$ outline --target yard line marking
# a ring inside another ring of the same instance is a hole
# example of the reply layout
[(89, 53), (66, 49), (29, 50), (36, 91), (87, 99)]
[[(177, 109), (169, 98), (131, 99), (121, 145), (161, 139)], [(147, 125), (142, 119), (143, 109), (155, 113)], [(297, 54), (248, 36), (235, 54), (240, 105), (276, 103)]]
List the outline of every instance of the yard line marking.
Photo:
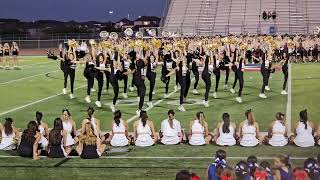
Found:
[(22, 78), (8, 81), (0, 83), (0, 85), (4, 85), (19, 81), (23, 80), (28, 79), (39, 76), (44, 75), (46, 74), (56, 72), (61, 70), (53, 70), (55, 71), (51, 71), (43, 73), (30, 76), (29, 76)]
[(37, 65), (50, 64), (48, 63), (56, 62), (54, 61), (48, 61), (50, 62), (46, 62), (36, 63), (28, 65), (25, 65), (19, 66), (23, 68), (24, 67), (33, 67)]
[[(50, 96), (47, 97), (33, 102), (17, 107), (4, 112), (2, 112), (1, 111), (0, 116), (16, 111), (30, 106), (38, 103), (43, 102), (50, 99), (54, 98), (63, 94), (64, 93), (61, 93), (57, 94)], [(76, 90), (82, 88), (87, 86), (88, 85), (84, 85), (79, 87), (78, 87), (73, 90)]]
[[(101, 156), (100, 159), (154, 159), (152, 160), (161, 159), (214, 159), (214, 157), (208, 156), (201, 156), (197, 157), (187, 156), (186, 157), (180, 156), (162, 156), (164, 157), (158, 156), (154, 157), (150, 156), (139, 156), (135, 157), (129, 156)], [(245, 159), (248, 157), (246, 156), (233, 156), (229, 157), (228, 155), (227, 159), (240, 160)], [(22, 158), (19, 156), (1, 155), (0, 154), (0, 158)], [(273, 157), (266, 156), (260, 157), (258, 156), (257, 158), (263, 160), (271, 160), (275, 158)], [(310, 157), (290, 157), (290, 159), (295, 160), (304, 160)], [(71, 156), (67, 158), (73, 159), (77, 159), (81, 157), (77, 156)], [(42, 158), (49, 158), (46, 156), (39, 156)]]
[(292, 92), (292, 88), (291, 90), (292, 82), (292, 78), (291, 71), (292, 73), (291, 63), (289, 63), (288, 85), (288, 90), (287, 101), (286, 112), (286, 116), (288, 124), (288, 132), (291, 133), (292, 122), (291, 121), (291, 112), (292, 98), (291, 100)]

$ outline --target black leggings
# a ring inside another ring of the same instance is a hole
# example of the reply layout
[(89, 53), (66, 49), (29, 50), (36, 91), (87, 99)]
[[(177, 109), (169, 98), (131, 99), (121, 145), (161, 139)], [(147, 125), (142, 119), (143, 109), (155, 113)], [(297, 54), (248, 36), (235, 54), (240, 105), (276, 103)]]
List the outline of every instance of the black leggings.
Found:
[(165, 94), (168, 94), (170, 81), (170, 77), (171, 76), (167, 77), (167, 82), (165, 84)]
[(244, 84), (243, 72), (235, 72), (235, 79), (233, 85), (232, 89), (233, 88), (234, 89), (236, 85), (238, 80), (239, 80), (239, 86), (238, 97), (241, 97), (242, 96), (242, 92)]
[(106, 74), (105, 72), (106, 80), (106, 89), (109, 90), (110, 78), (110, 74), (108, 71)]
[(215, 86), (215, 92), (218, 92), (219, 83), (221, 74), (220, 75), (220, 71), (218, 68), (215, 72), (214, 70), (215, 78), (216, 76), (215, 80), (216, 79), (215, 83), (216, 81)]
[(101, 72), (98, 72), (97, 76), (96, 74), (96, 78), (98, 82), (98, 101), (100, 101), (102, 93), (103, 83), (104, 83), (103, 80), (104, 82), (103, 78), (103, 74)]
[(69, 75), (70, 77), (70, 82), (71, 92), (73, 95), (74, 89), (75, 73), (75, 69), (69, 68), (71, 67), (66, 67), (63, 72), (64, 72), (64, 88), (68, 87), (67, 86), (67, 81)]
[(285, 90), (287, 85), (288, 75), (288, 70), (286, 69), (281, 70), (283, 71), (284, 77), (283, 90)]
[(268, 86), (269, 76), (270, 78), (270, 72), (267, 70), (269, 69), (263, 68), (262, 67), (261, 72), (263, 79), (263, 83), (261, 91), (261, 93), (264, 93), (265, 91), (265, 87)]
[(205, 101), (209, 101), (208, 100), (209, 95), (211, 86), (211, 81), (210, 77), (211, 79), (211, 74), (207, 73), (204, 74), (203, 72), (202, 77), (203, 81), (204, 79), (206, 91), (205, 92)]
[(184, 93), (184, 97), (186, 98), (188, 94), (188, 92), (190, 88), (191, 84), (191, 80), (190, 73), (187, 73), (186, 78), (185, 76), (186, 80), (186, 87)]
[(128, 81), (128, 75), (124, 75), (123, 77), (124, 87), (124, 93), (127, 93)]
[(153, 97), (153, 93), (152, 95), (155, 85), (156, 77), (156, 73), (155, 72), (151, 72), (150, 75), (150, 77), (148, 78), (150, 82), (150, 86), (149, 97), (149, 101), (151, 102)]
[[(180, 105), (183, 105), (184, 101), (185, 96), (186, 98), (187, 92), (186, 87), (187, 83), (187, 79), (185, 76), (180, 79), (182, 80), (178, 80), (179, 83), (181, 88), (180, 89)], [(189, 85), (190, 87), (190, 84)]]
[[(137, 90), (140, 100), (139, 101), (139, 110), (141, 110), (143, 106), (144, 102), (144, 98), (146, 93), (146, 88), (145, 84), (143, 80), (139, 80), (143, 82), (137, 83), (136, 84)], [(135, 80), (136, 83), (138, 81)]]
[(193, 69), (193, 73), (195, 77), (194, 89), (196, 89), (199, 81), (199, 73), (198, 69), (194, 70)]
[(93, 89), (94, 83), (94, 74), (92, 71), (91, 73), (87, 73), (89, 74), (85, 76), (87, 80), (87, 95), (89, 96), (91, 92), (92, 87)]
[(118, 97), (119, 91), (119, 87), (118, 80), (115, 78), (109, 79), (112, 81), (110, 81), (112, 86), (113, 86), (114, 97), (113, 98), (113, 105), (117, 105), (116, 104)]
[(226, 73), (225, 85), (229, 84), (228, 83), (228, 81), (230, 73), (230, 68), (228, 67), (226, 67), (226, 71), (225, 69)]

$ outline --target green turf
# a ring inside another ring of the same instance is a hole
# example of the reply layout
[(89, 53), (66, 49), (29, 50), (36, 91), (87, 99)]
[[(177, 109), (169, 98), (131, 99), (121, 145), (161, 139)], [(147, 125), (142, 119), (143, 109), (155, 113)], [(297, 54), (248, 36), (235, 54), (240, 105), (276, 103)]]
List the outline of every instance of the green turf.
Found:
[[(52, 127), (54, 118), (59, 116), (63, 108), (69, 108), (78, 128), (86, 113), (87, 105), (84, 100), (86, 93), (86, 87), (80, 88), (75, 91), (76, 98), (70, 101), (68, 95), (58, 95), (63, 87), (63, 75), (59, 68), (59, 63), (55, 61), (49, 61), (45, 58), (37, 57), (23, 57), (22, 70), (0, 70), (0, 112), (2, 120), (9, 116), (13, 118), (17, 127), (24, 129), (29, 120), (33, 120), (36, 110), (44, 112), (44, 120)], [(29, 159), (21, 158), (0, 158), (0, 168), (7, 169), (1, 177), (10, 177), (14, 175), (15, 179), (42, 179), (49, 175), (49, 179), (54, 179), (58, 176), (68, 179), (74, 178), (79, 179), (116, 179), (171, 179), (178, 170), (184, 168), (192, 170), (204, 177), (206, 167), (211, 160), (207, 159), (180, 160), (140, 159), (110, 159), (88, 160), (73, 159), (57, 168), (53, 166), (63, 159), (45, 159), (35, 162)], [(245, 72), (245, 82), (242, 105), (235, 102), (236, 95), (221, 89), (225, 78), (223, 73), (218, 94), (219, 99), (213, 99), (212, 95), (214, 86), (212, 86), (210, 96), (210, 108), (205, 108), (201, 105), (186, 105), (187, 112), (176, 112), (176, 118), (181, 121), (182, 128), (187, 128), (189, 121), (193, 119), (197, 111), (204, 111), (209, 125), (209, 130), (213, 131), (219, 121), (223, 112), (229, 112), (233, 121), (237, 124), (243, 120), (245, 109), (252, 108), (262, 131), (266, 131), (276, 112), (286, 112), (287, 97), (280, 94), (283, 78), (282, 72), (274, 73), (270, 82), (271, 91), (267, 93), (268, 99), (264, 100), (257, 97), (261, 87), (261, 76), (259, 72)], [(292, 64), (292, 124), (298, 120), (298, 113), (303, 108), (308, 108), (310, 120), (319, 124), (319, 107), (320, 97), (318, 93), (320, 86), (318, 82), (320, 78), (320, 64)], [(181, 157), (210, 157), (220, 147), (213, 145), (198, 147), (192, 147), (187, 145), (171, 146), (164, 146), (159, 145), (147, 148), (130, 147), (131, 152), (112, 155), (119, 156), (139, 157), (143, 156), (154, 157), (176, 156)], [(290, 146), (279, 148), (264, 146), (252, 148), (236, 147), (224, 148), (231, 157), (245, 157), (252, 154), (259, 156), (268, 156), (272, 157), (276, 154), (283, 153), (298, 157), (315, 156), (319, 151), (319, 147), (307, 148), (301, 148)], [(176, 109), (177, 107), (166, 103), (170, 101), (177, 101), (179, 97), (179, 92), (173, 94), (170, 98), (163, 101), (148, 112), (149, 116), (154, 122), (157, 130), (159, 130), (161, 121), (166, 118), (167, 109)], [(112, 114), (108, 106), (104, 105), (102, 109), (97, 109), (96, 117), (102, 121), (102, 131), (109, 131), (112, 119)], [(124, 119), (129, 119), (135, 115), (136, 106), (121, 105), (117, 107), (123, 112)], [(158, 79), (156, 86), (156, 94), (153, 102), (160, 100), (164, 93), (164, 84)], [(75, 87), (86, 86), (86, 81), (82, 74), (83, 68), (79, 67), (77, 73)], [(192, 95), (191, 90), (187, 99), (204, 99), (204, 82), (200, 79), (199, 87), (200, 95)], [(109, 93), (104, 92), (102, 96), (102, 104), (111, 103), (113, 95), (111, 88)], [(47, 100), (23, 108), (19, 107), (50, 96), (56, 96)], [(136, 99), (136, 92), (128, 92), (129, 99)], [(97, 92), (93, 91), (91, 99), (93, 107)], [(228, 85), (232, 84), (234, 75), (232, 73)], [(120, 97), (121, 97), (123, 82), (120, 82)], [(15, 108), (20, 108), (10, 113), (2, 114)], [(170, 90), (172, 93), (174, 82), (173, 77)], [(297, 160), (295, 165), (301, 165), (303, 161)], [(233, 165), (237, 160), (232, 160), (228, 161)], [(0, 152), (0, 155), (7, 155), (7, 152)], [(132, 121), (128, 126), (132, 131)], [(147, 90), (149, 85), (146, 80)], [(16, 80), (24, 77), (24, 80)], [(147, 92), (146, 101), (148, 96)]]

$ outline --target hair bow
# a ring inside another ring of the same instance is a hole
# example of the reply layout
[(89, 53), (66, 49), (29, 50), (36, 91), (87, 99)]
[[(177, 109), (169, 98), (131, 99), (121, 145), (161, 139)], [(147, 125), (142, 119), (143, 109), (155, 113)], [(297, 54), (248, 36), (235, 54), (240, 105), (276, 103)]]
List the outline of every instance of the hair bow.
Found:
[(216, 166), (221, 165), (224, 169), (226, 166), (226, 160), (222, 159), (221, 161), (220, 158), (216, 158), (213, 164), (214, 165)]

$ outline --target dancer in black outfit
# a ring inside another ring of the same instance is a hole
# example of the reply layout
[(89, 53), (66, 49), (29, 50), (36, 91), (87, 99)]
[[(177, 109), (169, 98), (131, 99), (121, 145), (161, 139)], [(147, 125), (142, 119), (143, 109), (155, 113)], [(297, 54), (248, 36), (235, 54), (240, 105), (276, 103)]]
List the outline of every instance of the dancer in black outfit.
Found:
[(110, 110), (111, 108), (112, 112), (115, 112), (116, 110), (115, 106), (118, 99), (119, 91), (119, 87), (118, 80), (122, 80), (122, 74), (119, 73), (123, 71), (122, 69), (122, 65), (120, 61), (120, 54), (116, 51), (115, 50), (116, 55), (113, 57), (117, 59), (113, 59), (110, 63), (110, 82), (113, 87), (113, 89), (114, 95), (112, 104), (110, 106)]
[(131, 61), (126, 54), (124, 54), (122, 59), (121, 61), (123, 72), (123, 76), (124, 88), (123, 95), (122, 93), (123, 98), (126, 98), (124, 99), (128, 98), (127, 94), (128, 84), (128, 75), (126, 74), (130, 69), (132, 63)]
[(162, 75), (161, 79), (165, 84), (165, 93), (164, 98), (167, 98), (168, 96), (169, 86), (170, 80), (170, 76), (166, 76), (171, 72), (174, 71), (174, 70), (177, 66), (175, 61), (173, 59), (172, 54), (173, 53), (164, 55), (164, 60), (162, 70)]
[(267, 96), (265, 94), (265, 90), (270, 90), (269, 86), (268, 86), (270, 74), (275, 71), (272, 68), (272, 64), (269, 59), (271, 56), (266, 53), (268, 52), (265, 52), (262, 56), (262, 60), (260, 72), (261, 72), (263, 79), (263, 83), (260, 94), (259, 95), (260, 98), (267, 98)]
[[(221, 75), (220, 68), (221, 70), (220, 66), (220, 62), (221, 61), (217, 60), (218, 54), (218, 50), (216, 50), (216, 55), (215, 53), (212, 57), (213, 63), (213, 73), (215, 76), (215, 90), (212, 97), (217, 98), (217, 94), (220, 80)], [(226, 69), (228, 68), (228, 71), (230, 71), (228, 66), (227, 68), (224, 63), (223, 65), (223, 68), (221, 69), (225, 69), (227, 71)]]
[(219, 63), (219, 69), (223, 71), (225, 71), (226, 76), (225, 81), (223, 88), (226, 89), (228, 88), (228, 82), (230, 74), (230, 67), (228, 66), (224, 66), (230, 63), (231, 62), (226, 50), (225, 50), (221, 53), (223, 53), (221, 61)]
[(236, 49), (235, 49), (234, 53), (233, 60), (231, 68), (234, 71), (235, 75), (235, 79), (233, 84), (232, 89), (229, 90), (233, 93), (235, 93), (234, 89), (236, 85), (238, 80), (239, 80), (239, 86), (238, 97), (236, 97), (236, 99), (238, 103), (242, 103), (242, 99), (241, 99), (243, 87), (244, 87), (244, 79), (243, 75), (244, 71), (244, 59), (242, 55), (241, 57), (242, 52), (236, 53), (240, 50)]
[(101, 102), (102, 89), (103, 87), (104, 82), (103, 75), (104, 77), (104, 72), (106, 69), (106, 58), (103, 54), (99, 54), (96, 58), (94, 54), (93, 54), (95, 58), (96, 62), (96, 67), (95, 65), (96, 73), (95, 75), (98, 83), (98, 98), (96, 102), (94, 103), (98, 106), (96, 107), (102, 107)]
[[(149, 98), (149, 102), (147, 103), (149, 107), (153, 107), (152, 99), (153, 97), (154, 90), (156, 79), (156, 69), (158, 64), (158, 60), (156, 56), (153, 54), (152, 54), (148, 57), (147, 58), (147, 71), (146, 76), (150, 82)], [(158, 52), (154, 53), (157, 54), (157, 53)]]
[(286, 60), (282, 60), (280, 63), (280, 64), (283, 63), (282, 67), (282, 71), (284, 75), (283, 89), (282, 89), (281, 93), (282, 95), (286, 95), (288, 94), (286, 90), (287, 83), (288, 77), (288, 72), (289, 74), (288, 69), (289, 57), (287, 53), (284, 54), (284, 59)]
[(71, 90), (70, 99), (73, 99), (74, 97), (74, 89), (75, 73), (76, 65), (77, 61), (76, 61), (77, 59), (75, 55), (75, 49), (67, 46), (66, 48), (68, 48), (68, 52), (65, 53), (63, 58), (60, 57), (60, 60), (64, 62), (60, 64), (60, 66), (64, 74), (64, 85), (63, 94), (64, 94), (68, 93), (66, 91), (68, 76), (70, 77), (70, 84)]
[(205, 90), (206, 88), (205, 94), (205, 98), (203, 102), (203, 103), (205, 107), (209, 107), (209, 101), (208, 101), (211, 85), (211, 75), (213, 72), (213, 67), (212, 60), (213, 56), (211, 53), (211, 57), (207, 55), (207, 56), (203, 57), (205, 58), (204, 62), (202, 59), (202, 65), (203, 63), (204, 67), (201, 77), (202, 75), (202, 78), (205, 83)]
[[(200, 75), (199, 72), (199, 65), (195, 62), (197, 61), (193, 61), (192, 64), (192, 71), (194, 75), (195, 80), (193, 89), (192, 93), (193, 91), (193, 94), (199, 94), (198, 90), (197, 92), (197, 87), (199, 80)], [(200, 59), (200, 49), (198, 49), (194, 52), (194, 56), (193, 59)]]

